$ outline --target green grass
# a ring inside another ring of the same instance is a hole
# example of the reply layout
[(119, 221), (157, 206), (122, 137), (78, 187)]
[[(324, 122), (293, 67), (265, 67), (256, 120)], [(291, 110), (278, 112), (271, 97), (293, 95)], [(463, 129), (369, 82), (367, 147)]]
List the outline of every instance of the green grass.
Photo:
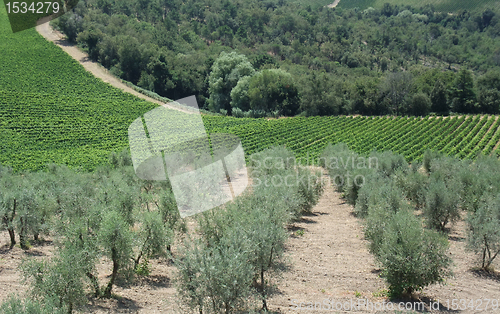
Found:
[(405, 6), (408, 5), (416, 7), (420, 7), (431, 3), (437, 11), (454, 12), (461, 9), (472, 10), (483, 10), (489, 7), (497, 7), (500, 5), (497, 0), (429, 0), (422, 0), (417, 2), (412, 0), (341, 0), (338, 7), (343, 8), (353, 8), (357, 7), (361, 9), (365, 9), (369, 7), (382, 8), (385, 2), (395, 5)]

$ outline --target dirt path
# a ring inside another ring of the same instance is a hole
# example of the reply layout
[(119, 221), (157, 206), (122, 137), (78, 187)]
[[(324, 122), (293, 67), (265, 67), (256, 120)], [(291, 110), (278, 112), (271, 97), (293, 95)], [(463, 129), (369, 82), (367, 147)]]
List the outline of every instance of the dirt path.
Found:
[[(368, 251), (367, 242), (363, 237), (362, 227), (358, 219), (352, 215), (352, 207), (342, 200), (339, 193), (331, 187), (326, 189), (319, 202), (314, 208), (312, 215), (304, 216), (302, 220), (294, 225), (295, 235), (290, 238), (287, 245), (289, 258), (291, 263), (291, 269), (283, 275), (283, 280), (278, 284), (281, 294), (274, 296), (269, 302), (272, 306), (271, 310), (278, 310), (282, 313), (301, 313), (295, 307), (294, 303), (307, 302), (322, 302), (328, 298), (337, 301), (348, 301), (357, 297), (372, 300), (378, 300), (372, 294), (385, 288), (384, 281), (378, 277), (378, 273), (373, 256)], [(303, 230), (303, 236), (297, 235), (297, 231), (301, 234)]]
[(81, 64), (84, 68), (96, 77), (113, 86), (138, 97), (157, 104), (162, 105), (168, 108), (188, 113), (193, 113), (192, 111), (180, 108), (171, 103), (167, 104), (138, 92), (125, 84), (113, 75), (105, 68), (99, 64), (90, 60), (87, 54), (83, 52), (75, 45), (74, 45), (65, 39), (65, 35), (52, 28), (47, 22), (36, 27), (37, 32), (47, 40), (52, 42)]
[(340, 0), (335, 0), (333, 3), (328, 5), (329, 8), (334, 8), (339, 4)]

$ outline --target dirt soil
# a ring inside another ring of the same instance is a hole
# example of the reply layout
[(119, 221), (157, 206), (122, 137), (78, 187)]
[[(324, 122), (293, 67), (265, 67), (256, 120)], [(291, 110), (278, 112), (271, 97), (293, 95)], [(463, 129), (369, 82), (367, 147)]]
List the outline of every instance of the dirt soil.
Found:
[[(388, 302), (384, 292), (387, 288), (373, 257), (368, 251), (367, 242), (363, 236), (361, 221), (353, 215), (353, 208), (344, 202), (340, 194), (328, 187), (312, 213), (290, 227), (291, 236), (287, 244), (288, 269), (281, 277), (273, 282), (277, 289), (268, 302), (270, 310), (277, 313), (347, 313), (358, 312), (363, 313), (386, 312), (374, 310), (376, 305), (382, 306), (383, 302)], [(448, 279), (444, 285), (434, 285), (425, 289), (417, 298), (425, 304), (428, 312), (430, 301), (442, 311), (430, 311), (434, 313), (493, 313), (492, 309), (484, 311), (485, 299), (500, 299), (500, 277), (471, 270), (480, 263), (475, 255), (465, 251), (464, 222), (458, 222), (449, 232), (450, 248), (449, 254), (455, 263), (453, 269), (455, 277)], [(112, 289), (116, 297), (110, 300), (90, 300), (84, 313), (138, 313), (142, 314), (165, 313), (188, 313), (186, 309), (181, 307), (172, 280), (175, 275), (175, 267), (166, 259), (152, 260), (150, 276), (137, 279), (134, 283), (120, 284)], [(54, 246), (50, 241), (37, 245), (25, 252), (16, 246), (12, 250), (8, 249), (8, 235), (5, 231), (0, 234), (0, 301), (4, 299), (11, 293), (24, 293), (28, 289), (20, 283), (20, 275), (16, 268), (24, 257), (50, 258)], [(469, 307), (469, 301), (474, 301), (476, 308), (483, 300), (483, 311), (467, 309), (455, 311), (451, 311), (452, 299), (464, 300)], [(103, 260), (99, 268), (100, 280), (102, 284), (107, 281), (111, 272), (109, 261)], [(323, 303), (323, 309), (328, 308), (332, 303), (338, 307), (339, 311), (305, 310), (310, 303)], [(345, 311), (352, 300), (353, 304), (372, 302), (374, 309), (361, 306), (350, 311)], [(190, 221), (188, 229), (193, 230), (194, 225)], [(446, 311), (446, 306), (450, 306), (450, 311)], [(339, 301), (344, 304), (341, 309)], [(392, 306), (398, 306), (398, 301)]]
[(333, 3), (328, 5), (327, 7), (332, 8), (334, 8), (339, 4), (340, 0), (335, 0)]

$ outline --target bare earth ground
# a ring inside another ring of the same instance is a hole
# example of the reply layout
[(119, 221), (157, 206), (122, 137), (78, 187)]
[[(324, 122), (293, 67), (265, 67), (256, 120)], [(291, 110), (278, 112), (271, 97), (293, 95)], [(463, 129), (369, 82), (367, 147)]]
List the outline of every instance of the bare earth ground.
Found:
[(340, 0), (335, 0), (333, 3), (328, 5), (329, 8), (334, 8), (339, 4)]
[[(289, 269), (276, 282), (278, 291), (270, 299), (268, 303), (270, 310), (280, 313), (297, 313), (350, 312), (371, 313), (376, 312), (364, 307), (351, 311), (296, 310), (302, 301), (302, 309), (310, 302), (317, 303), (329, 298), (335, 304), (353, 301), (355, 305), (366, 300), (375, 304), (389, 301), (384, 297), (385, 282), (378, 276), (380, 270), (367, 249), (367, 242), (363, 237), (361, 221), (352, 215), (353, 208), (349, 205), (345, 204), (338, 193), (328, 187), (311, 214), (289, 228), (292, 235), (287, 244), (287, 255), (289, 262)], [(138, 313), (142, 314), (165, 313), (188, 313), (178, 306), (178, 297), (172, 282), (176, 269), (165, 259), (152, 261), (151, 276), (139, 279), (131, 284), (122, 284), (113, 288), (116, 298), (109, 300), (91, 300), (84, 312), (89, 313)], [(477, 257), (465, 250), (464, 222), (460, 222), (450, 231), (450, 254), (455, 264), (453, 268), (456, 277), (447, 280), (446, 285), (434, 285), (425, 289), (419, 297), (427, 305), (438, 300), (442, 310), (455, 299), (478, 302), (485, 299), (500, 299), (499, 277), (475, 272), (470, 269), (478, 265)], [(6, 232), (2, 232), (0, 238), (0, 302), (11, 292), (23, 293), (27, 289), (19, 283), (20, 276), (16, 269), (23, 257), (50, 257), (53, 247), (50, 242), (36, 246), (24, 253), (19, 247), (9, 250), (7, 245), (8, 237)], [(110, 263), (103, 260), (99, 268), (100, 280), (103, 285), (111, 272)], [(439, 311), (439, 313), (492, 313), (492, 310), (481, 311), (467, 309), (463, 311)], [(194, 224), (189, 222), (189, 229), (193, 229)]]

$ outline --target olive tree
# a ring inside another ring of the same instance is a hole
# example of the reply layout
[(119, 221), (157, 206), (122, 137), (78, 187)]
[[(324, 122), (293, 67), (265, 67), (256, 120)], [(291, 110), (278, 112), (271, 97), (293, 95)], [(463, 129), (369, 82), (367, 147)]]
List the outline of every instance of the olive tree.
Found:
[(111, 297), (112, 288), (120, 271), (127, 268), (129, 266), (133, 256), (132, 245), (132, 235), (130, 228), (122, 214), (115, 210), (107, 210), (103, 212), (102, 223), (99, 230), (98, 239), (103, 250), (104, 255), (108, 257), (112, 262), (112, 273), (110, 279), (103, 292), (103, 296), (107, 298)]
[(389, 292), (394, 297), (398, 297), (404, 294), (411, 294), (431, 284), (443, 282), (445, 278), (451, 275), (449, 268), (451, 264), (451, 260), (446, 254), (448, 243), (446, 237), (436, 231), (422, 228), (421, 222), (411, 211), (405, 210), (401, 210), (395, 214), (389, 221), (384, 232), (384, 239), (376, 256), (377, 261), (382, 265), (383, 270), (382, 275), (389, 284)]
[(476, 211), (468, 213), (467, 221), (468, 225), (467, 236), (467, 244), (468, 249), (476, 253), (481, 254), (482, 258), (482, 268), (485, 270), (489, 270), (493, 261), (500, 252), (500, 198), (492, 195), (487, 195), (482, 199), (482, 203)]

